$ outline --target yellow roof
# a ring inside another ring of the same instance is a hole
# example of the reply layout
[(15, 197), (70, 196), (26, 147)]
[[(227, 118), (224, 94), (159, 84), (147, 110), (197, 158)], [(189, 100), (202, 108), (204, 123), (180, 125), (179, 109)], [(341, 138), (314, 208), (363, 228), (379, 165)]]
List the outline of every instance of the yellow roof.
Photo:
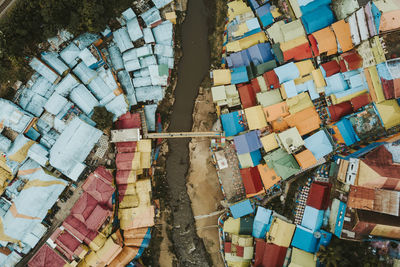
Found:
[(305, 251), (293, 247), (291, 259), (291, 264), (290, 262), (289, 267), (312, 267), (316, 266), (316, 260), (314, 259), (314, 255)]
[(372, 66), (365, 69), (364, 68), (365, 75), (371, 95), (372, 100), (377, 103), (384, 101), (385, 99), (382, 86), (381, 85), (379, 76), (377, 70), (375, 66)]
[(165, 14), (165, 18), (170, 21), (174, 24), (176, 24), (177, 15), (176, 15), (175, 11), (171, 11), (173, 12), (166, 12)]
[(267, 234), (267, 241), (276, 245), (284, 247), (289, 247), (296, 227), (295, 225), (284, 221), (283, 220), (278, 218), (274, 218), (269, 231)]
[(262, 105), (257, 105), (259, 106), (256, 106), (245, 109), (245, 114), (247, 119), (248, 125), (250, 130), (260, 129), (265, 127), (268, 125), (267, 124), (262, 107), (260, 106)]
[(275, 43), (283, 43), (285, 42), (283, 34), (281, 28), (281, 26), (285, 24), (283, 20), (281, 20), (273, 24), (267, 29), (268, 35)]
[(248, 12), (252, 12), (251, 8), (244, 2), (241, 0), (235, 0), (237, 1), (232, 1), (228, 3), (228, 15), (229, 21), (231, 21), (237, 16)]
[(151, 152), (143, 152), (141, 153), (140, 154), (140, 162), (141, 168), (150, 168), (151, 166)]
[(280, 44), (280, 47), (283, 52), (284, 52), (291, 49), (299, 46), (305, 43), (308, 43), (308, 39), (304, 36), (301, 36), (294, 39)]
[(308, 93), (306, 92), (302, 92), (304, 93), (301, 93), (296, 96), (290, 98), (286, 100), (287, 106), (288, 104), (289, 112), (292, 114), (294, 114), (305, 109), (309, 107), (313, 107), (314, 106), (313, 103), (310, 98)]
[(315, 69), (313, 64), (312, 64), (311, 60), (307, 59), (309, 60), (300, 61), (295, 63), (295, 64), (299, 70), (300, 74), (300, 77), (305, 76), (311, 73)]
[(298, 1), (299, 0), (289, 0), (290, 4), (290, 6), (291, 6), (294, 13), (296, 17), (296, 18), (300, 18), (302, 15)]
[(234, 219), (231, 217), (229, 217), (224, 223), (223, 228), (224, 232), (229, 233), (235, 234), (239, 234), (240, 228), (240, 218)]
[(110, 236), (106, 241), (103, 247), (96, 253), (98, 258), (103, 262), (104, 262), (108, 265), (122, 250), (122, 247), (114, 242), (114, 241)]
[(231, 73), (229, 69), (219, 69), (213, 71), (213, 82), (215, 86), (218, 85), (223, 85), (230, 84), (231, 82)]
[(137, 151), (142, 152), (151, 152), (151, 140), (149, 139), (142, 139), (137, 142)]
[(383, 122), (385, 129), (389, 129), (400, 124), (400, 108), (396, 100), (392, 99), (393, 100), (386, 100), (382, 102), (378, 103), (376, 103), (376, 107)]
[[(256, 33), (236, 41), (230, 42), (226, 45), (226, 48), (228, 52), (237, 52), (248, 48), (252, 46), (257, 44), (266, 42), (268, 39), (266, 35), (263, 31)], [(218, 84), (213, 84), (216, 85)]]
[(332, 104), (338, 104), (346, 101), (350, 101), (353, 98), (368, 92), (367, 89), (365, 89), (354, 93), (337, 99), (335, 95), (331, 95)]
[(315, 69), (317, 70), (313, 70), (312, 73), (311, 72), (316, 88), (321, 88), (326, 86), (326, 83), (324, 78), (320, 69)]
[(278, 143), (276, 139), (276, 134), (274, 133), (270, 133), (272, 134), (269, 134), (260, 138), (261, 141), (263, 145), (265, 151), (268, 152), (273, 150), (279, 147)]
[(302, 24), (300, 19), (296, 19), (298, 20), (295, 20), (286, 24), (282, 24), (280, 27), (284, 37), (284, 41), (286, 42), (297, 38), (301, 36), (306, 36), (303, 25)]

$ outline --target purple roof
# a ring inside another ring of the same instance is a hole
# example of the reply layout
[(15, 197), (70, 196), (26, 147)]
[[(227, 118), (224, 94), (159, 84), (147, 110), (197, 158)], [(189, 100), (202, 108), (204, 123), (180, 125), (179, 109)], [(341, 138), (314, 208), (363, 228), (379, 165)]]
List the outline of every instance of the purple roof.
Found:
[(234, 137), (234, 141), (238, 155), (239, 154), (249, 153), (257, 150), (261, 148), (262, 146), (259, 136), (259, 131), (252, 131), (245, 134), (237, 136)]

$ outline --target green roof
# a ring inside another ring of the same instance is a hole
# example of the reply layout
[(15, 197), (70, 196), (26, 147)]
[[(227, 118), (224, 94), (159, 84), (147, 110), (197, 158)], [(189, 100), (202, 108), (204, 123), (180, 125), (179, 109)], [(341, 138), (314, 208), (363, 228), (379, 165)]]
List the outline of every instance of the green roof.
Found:
[(289, 154), (284, 150), (280, 148), (264, 156), (264, 159), (268, 166), (270, 168), (274, 169), (278, 176), (279, 176), (283, 179), (286, 179), (300, 171), (300, 168), (297, 162), (293, 156)]

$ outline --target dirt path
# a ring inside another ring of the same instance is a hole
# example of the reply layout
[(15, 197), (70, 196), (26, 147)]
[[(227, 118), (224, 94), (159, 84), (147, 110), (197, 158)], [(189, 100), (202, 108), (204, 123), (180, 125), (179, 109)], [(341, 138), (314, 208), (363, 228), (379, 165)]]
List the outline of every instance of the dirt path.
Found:
[[(189, 145), (190, 155), (190, 170), (188, 176), (188, 193), (191, 199), (193, 212), (196, 222), (197, 234), (202, 238), (206, 248), (212, 259), (213, 266), (224, 266), (219, 251), (219, 242), (218, 235), (217, 220), (222, 211), (224, 210), (220, 203), (223, 198), (215, 168), (211, 161), (211, 153), (209, 149), (210, 143), (210, 139), (192, 139)], [(197, 98), (193, 114), (194, 118), (193, 127), (193, 131), (209, 131), (216, 116), (211, 96), (210, 90), (201, 90), (202, 92)]]

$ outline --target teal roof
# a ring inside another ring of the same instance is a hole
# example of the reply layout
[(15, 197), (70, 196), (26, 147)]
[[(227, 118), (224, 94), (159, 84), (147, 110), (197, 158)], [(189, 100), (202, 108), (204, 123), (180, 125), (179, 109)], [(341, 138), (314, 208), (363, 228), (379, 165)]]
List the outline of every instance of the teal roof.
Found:
[(278, 176), (279, 176), (283, 179), (286, 179), (295, 174), (300, 170), (300, 168), (297, 162), (293, 156), (289, 154), (284, 150), (280, 148), (264, 156), (264, 159), (268, 166), (270, 168), (274, 169)]

